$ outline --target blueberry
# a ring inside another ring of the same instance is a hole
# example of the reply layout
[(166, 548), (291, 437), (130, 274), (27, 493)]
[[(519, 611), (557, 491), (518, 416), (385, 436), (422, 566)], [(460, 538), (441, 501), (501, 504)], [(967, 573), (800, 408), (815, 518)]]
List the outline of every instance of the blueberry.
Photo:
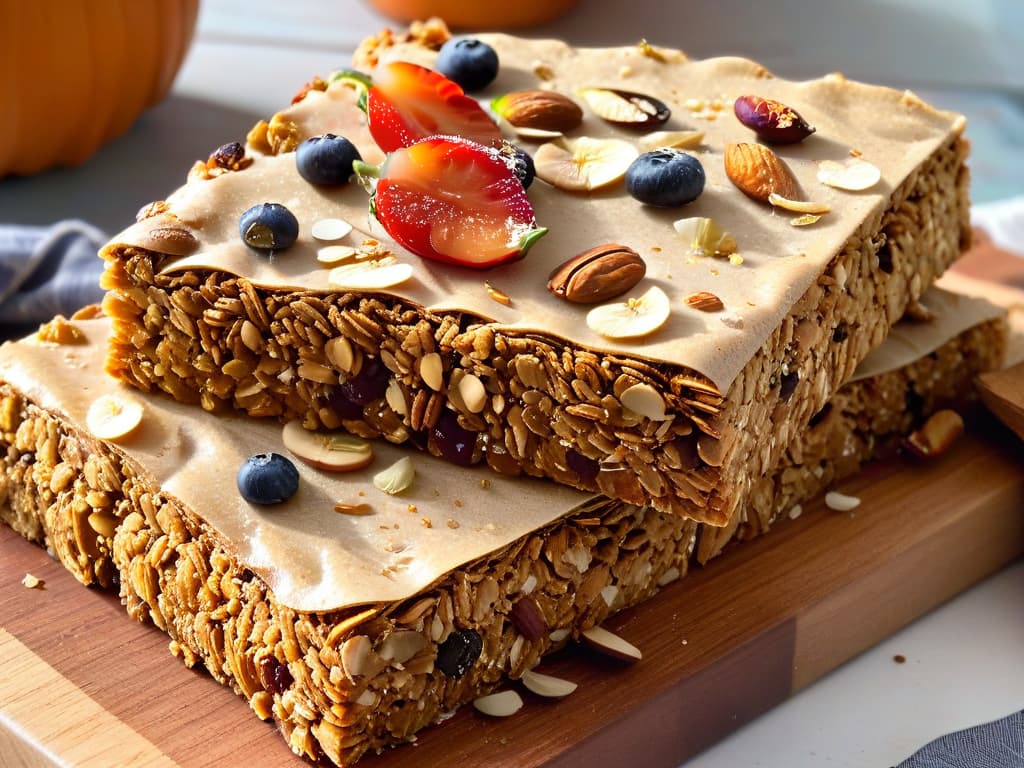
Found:
[(314, 136), (302, 142), (296, 150), (296, 162), (298, 173), (307, 181), (313, 184), (337, 186), (346, 184), (353, 173), (353, 161), (362, 159), (358, 149), (346, 138), (327, 133), (321, 136)]
[(290, 247), (298, 237), (299, 225), (297, 219), (289, 209), (279, 203), (265, 203), (249, 208), (239, 219), (239, 230), (242, 240), (251, 247), (259, 250), (278, 251)]
[(535, 176), (535, 166), (532, 157), (524, 150), (518, 147), (512, 147), (514, 168), (513, 169), (516, 176), (522, 184), (524, 189), (528, 189), (532, 182)]
[(471, 38), (452, 38), (443, 45), (435, 62), (435, 69), (445, 76), (459, 85), (466, 91), (474, 91), (482, 89), (492, 82), (498, 73), (499, 63), (497, 54), (491, 46), (479, 40)]
[(263, 505), (277, 504), (286, 501), (296, 493), (299, 483), (299, 474), (297, 468), (288, 458), (276, 453), (264, 453), (249, 457), (240, 467), (236, 479), (238, 489), (243, 498), (251, 503)]
[(457, 678), (461, 677), (477, 660), (482, 652), (483, 644), (480, 634), (472, 629), (464, 629), (452, 633), (438, 648), (435, 664), (446, 676)]
[(679, 206), (694, 200), (702, 193), (705, 182), (705, 172), (699, 160), (695, 157), (679, 150), (668, 148), (661, 148), (642, 154), (628, 168), (625, 179), (627, 190), (631, 196), (643, 203), (654, 206), (665, 207)]

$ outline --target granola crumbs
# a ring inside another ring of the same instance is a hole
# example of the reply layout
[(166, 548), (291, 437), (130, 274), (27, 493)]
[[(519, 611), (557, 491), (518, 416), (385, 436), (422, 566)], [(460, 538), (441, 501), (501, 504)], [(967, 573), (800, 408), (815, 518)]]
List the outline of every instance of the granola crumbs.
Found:
[(420, 522), (422, 526), (429, 529), (433, 527), (432, 520), (427, 517), (423, 517)]
[(448, 519), (446, 522), (448, 528), (452, 529), (456, 529), (460, 527), (458, 521), (453, 519)]

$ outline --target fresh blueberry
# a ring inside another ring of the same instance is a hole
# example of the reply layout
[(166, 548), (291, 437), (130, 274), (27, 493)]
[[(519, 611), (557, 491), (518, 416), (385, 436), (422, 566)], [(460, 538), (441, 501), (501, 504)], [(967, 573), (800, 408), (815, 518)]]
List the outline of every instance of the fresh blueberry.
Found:
[(438, 648), (435, 664), (445, 675), (455, 678), (463, 676), (479, 657), (482, 651), (483, 645), (482, 638), (479, 633), (471, 629), (464, 629), (453, 632)]
[(435, 62), (435, 69), (445, 76), (459, 85), (466, 91), (474, 91), (482, 89), (492, 82), (498, 73), (499, 63), (497, 54), (491, 46), (477, 39), (469, 38), (452, 38), (443, 45)]
[(239, 469), (236, 479), (238, 489), (243, 498), (253, 504), (268, 505), (281, 503), (288, 500), (296, 493), (299, 483), (299, 473), (294, 463), (287, 458), (277, 453), (264, 453), (249, 457)]
[(513, 169), (515, 174), (521, 183), (524, 189), (528, 189), (535, 177), (535, 166), (531, 155), (524, 150), (518, 147), (512, 147), (514, 168)]
[(672, 148), (661, 148), (640, 155), (628, 168), (625, 178), (627, 190), (631, 196), (645, 204), (661, 207), (679, 206), (694, 200), (702, 193), (705, 182), (705, 172), (700, 162), (696, 157)]
[(293, 213), (283, 205), (276, 203), (263, 203), (249, 208), (239, 219), (239, 230), (241, 237), (246, 244), (258, 250), (277, 251), (290, 247), (298, 237), (299, 225)]
[(358, 149), (346, 138), (327, 133), (321, 136), (314, 136), (302, 142), (296, 150), (296, 162), (298, 173), (307, 181), (313, 184), (334, 186), (346, 184), (353, 173), (353, 161), (362, 159)]

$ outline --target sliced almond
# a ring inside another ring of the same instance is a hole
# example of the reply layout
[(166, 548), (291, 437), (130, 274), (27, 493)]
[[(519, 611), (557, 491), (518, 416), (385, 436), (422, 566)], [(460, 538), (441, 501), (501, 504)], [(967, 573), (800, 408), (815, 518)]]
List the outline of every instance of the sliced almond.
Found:
[(420, 359), (419, 370), (420, 376), (426, 385), (431, 389), (435, 391), (441, 391), (444, 385), (443, 370), (443, 363), (438, 352), (429, 352)]
[(689, 130), (681, 131), (657, 131), (646, 135), (639, 139), (638, 144), (641, 150), (645, 152), (660, 148), (669, 148), (690, 149), (698, 147), (703, 142), (705, 134), (703, 131)]
[(563, 137), (564, 133), (560, 131), (520, 126), (512, 126), (515, 133), (519, 138), (535, 141), (547, 141)]
[(562, 698), (574, 692), (577, 688), (578, 684), (564, 679), (527, 670), (523, 674), (521, 678), (523, 685), (532, 692), (538, 695), (551, 698)]
[(599, 139), (587, 137), (581, 137), (574, 140), (562, 139), (541, 145), (534, 154), (534, 163), (537, 176), (549, 184), (568, 191), (589, 191), (605, 187), (621, 181), (630, 165), (640, 154), (631, 143), (618, 139)]
[(286, 448), (298, 458), (310, 465), (321, 469), (338, 472), (359, 470), (367, 466), (373, 461), (372, 443), (344, 432), (313, 431), (305, 429), (300, 420), (294, 420), (287, 423), (282, 430), (282, 440)]
[(339, 370), (347, 374), (351, 372), (355, 361), (355, 354), (351, 343), (346, 337), (338, 336), (327, 341), (324, 346), (324, 352), (329, 362)]
[(394, 412), (402, 416), (408, 415), (408, 405), (400, 383), (396, 378), (392, 378), (389, 383), (385, 393), (385, 398), (388, 405)]
[(665, 402), (662, 396), (654, 387), (649, 384), (641, 382), (627, 388), (621, 395), (619, 399), (623, 407), (640, 416), (653, 420), (662, 420), (666, 418), (665, 407)]
[(413, 269), (411, 264), (399, 262), (392, 257), (382, 259), (365, 261), (353, 264), (348, 264), (333, 268), (328, 276), (328, 285), (332, 288), (359, 290), (369, 290), (389, 288), (407, 281), (412, 277)]
[(750, 198), (763, 202), (768, 202), (770, 196), (774, 194), (789, 200), (796, 200), (801, 196), (798, 182), (786, 163), (771, 149), (763, 144), (747, 143), (731, 143), (726, 146), (724, 154), (724, 165), (726, 174), (736, 187)]
[(353, 225), (343, 219), (335, 218), (326, 218), (317, 220), (313, 223), (310, 231), (313, 238), (317, 240), (326, 241), (337, 241), (347, 236), (353, 229)]
[(623, 638), (599, 626), (595, 626), (582, 632), (581, 636), (592, 648), (612, 657), (626, 661), (637, 661), (643, 658), (641, 651)]
[(855, 157), (843, 163), (827, 160), (819, 162), (817, 176), (818, 181), (829, 186), (849, 191), (863, 191), (875, 186), (881, 179), (881, 172), (878, 167), (867, 161)]
[(143, 407), (138, 401), (125, 395), (115, 394), (107, 394), (99, 397), (91, 403), (86, 415), (86, 424), (91, 433), (99, 439), (108, 440), (115, 440), (128, 436), (140, 425), (143, 415)]
[(671, 309), (669, 298), (659, 286), (653, 286), (639, 298), (630, 298), (622, 302), (600, 305), (591, 309), (586, 318), (586, 323), (591, 330), (607, 338), (618, 339), (636, 338), (648, 335), (660, 328), (669, 318)]
[(790, 220), (790, 225), (796, 227), (808, 226), (817, 223), (823, 216), (819, 214), (804, 214)]
[(376, 488), (390, 495), (400, 494), (411, 486), (415, 477), (415, 468), (411, 457), (404, 456), (390, 466), (374, 475), (373, 483)]
[(860, 498), (834, 491), (829, 491), (825, 497), (825, 503), (828, 508), (837, 511), (851, 511), (861, 504)]
[(386, 660), (403, 664), (409, 660), (425, 647), (427, 641), (420, 632), (409, 630), (400, 630), (391, 633), (384, 639), (379, 651), (379, 655)]
[(803, 201), (786, 198), (779, 194), (773, 192), (768, 197), (768, 201), (772, 206), (799, 213), (806, 214), (822, 215), (827, 213), (831, 210), (828, 204), (809, 201)]
[(333, 245), (318, 249), (317, 254), (317, 261), (326, 266), (336, 266), (355, 258), (358, 253), (357, 249), (351, 246), (341, 245)]
[(666, 122), (671, 115), (671, 110), (665, 103), (651, 96), (637, 92), (606, 88), (584, 88), (578, 93), (598, 116), (611, 123), (636, 127), (655, 127)]
[(474, 708), (486, 715), (494, 717), (505, 717), (513, 715), (521, 709), (523, 705), (522, 699), (516, 691), (506, 690), (477, 698), (473, 702)]
[(460, 396), (467, 410), (472, 413), (478, 413), (482, 411), (487, 401), (487, 393), (483, 383), (480, 378), (473, 374), (467, 374), (459, 380), (457, 387)]

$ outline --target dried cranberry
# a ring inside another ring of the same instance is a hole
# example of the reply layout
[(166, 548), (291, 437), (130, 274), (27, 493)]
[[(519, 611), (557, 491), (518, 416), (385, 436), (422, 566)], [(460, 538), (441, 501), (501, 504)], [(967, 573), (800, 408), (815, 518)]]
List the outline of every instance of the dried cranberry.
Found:
[(792, 372), (782, 375), (780, 382), (780, 397), (783, 402), (788, 402), (799, 382), (799, 372)]
[(566, 463), (569, 469), (575, 473), (581, 482), (591, 484), (595, 482), (599, 471), (599, 462), (584, 455), (572, 449), (566, 450)]
[(260, 680), (265, 690), (274, 695), (281, 695), (295, 682), (286, 665), (282, 664), (272, 655), (266, 655), (259, 660), (258, 669)]
[(341, 386), (337, 386), (331, 391), (327, 398), (327, 406), (340, 418), (346, 420), (357, 420), (362, 418), (363, 414), (363, 410), (361, 406), (351, 401), (346, 395)]
[(439, 646), (436, 661), (437, 668), (450, 677), (459, 678), (476, 662), (482, 652), (483, 642), (479, 633), (471, 629), (465, 629), (454, 632)]
[(474, 448), (476, 443), (477, 433), (466, 429), (459, 424), (457, 415), (452, 411), (444, 410), (437, 423), (431, 430), (431, 442), (441, 457), (453, 463), (463, 466), (471, 466), (474, 462)]
[(377, 358), (366, 358), (358, 374), (340, 385), (341, 390), (346, 399), (360, 406), (364, 406), (385, 396), (390, 374), (387, 368)]

